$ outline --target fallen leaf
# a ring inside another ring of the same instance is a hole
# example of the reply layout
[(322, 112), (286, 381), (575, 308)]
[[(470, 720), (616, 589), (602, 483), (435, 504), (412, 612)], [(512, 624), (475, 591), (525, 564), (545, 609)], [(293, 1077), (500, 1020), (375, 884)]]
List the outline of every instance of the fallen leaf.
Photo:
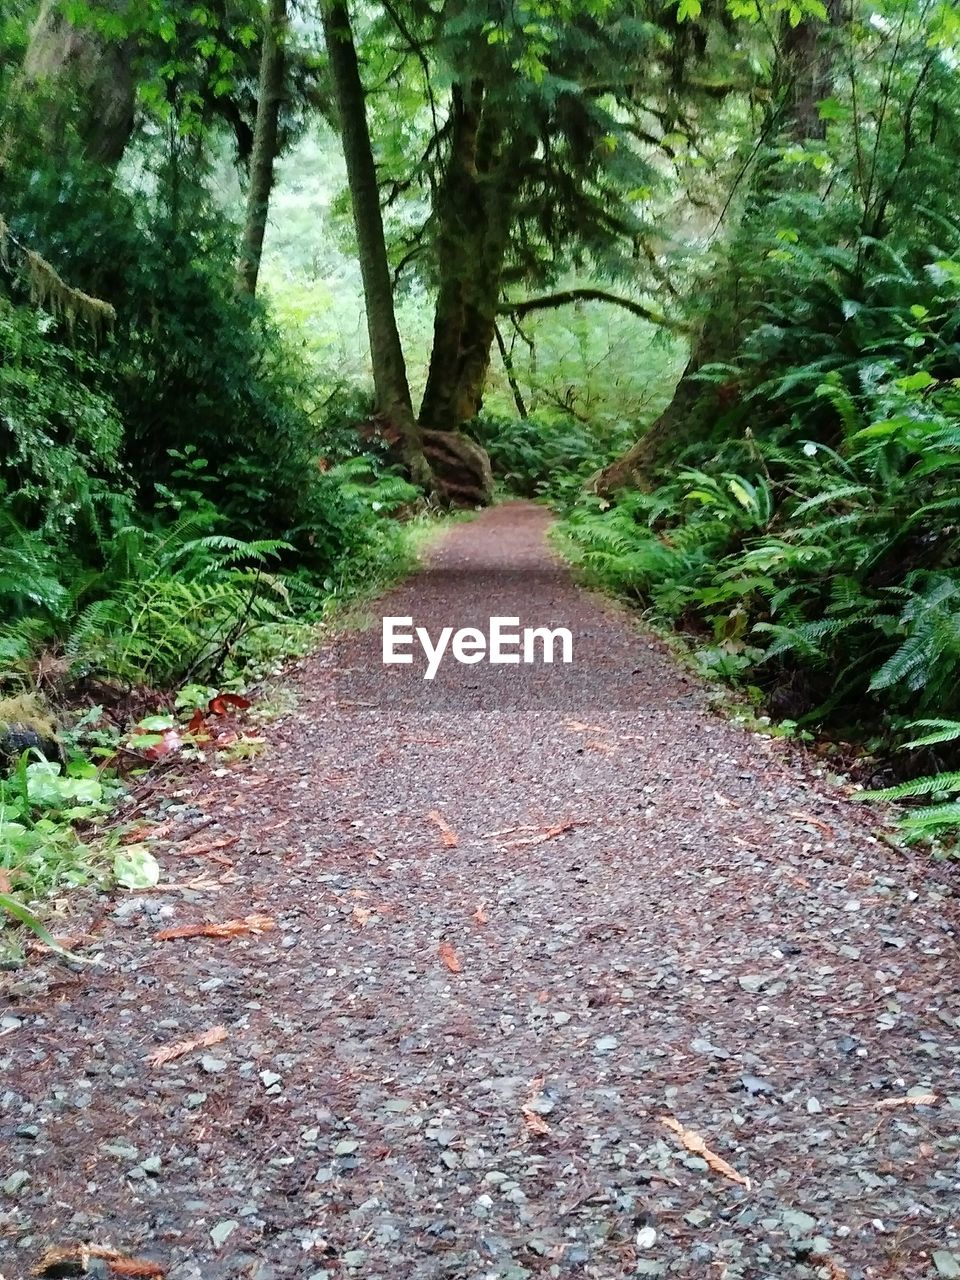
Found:
[(750, 1190), (750, 1180), (732, 1167), (728, 1162), (708, 1148), (698, 1133), (685, 1127), (672, 1116), (661, 1116), (661, 1123), (676, 1134), (686, 1150), (702, 1158), (713, 1171), (745, 1187)]
[(607, 727), (589, 724), (574, 720), (567, 720), (564, 726), (568, 731), (573, 732), (609, 733), (611, 730)]
[(488, 923), (488, 916), (485, 909), (485, 905), (482, 901), (472, 914), (472, 919), (478, 924), (482, 925)]
[(106, 1262), (111, 1274), (138, 1278), (142, 1280), (162, 1280), (166, 1273), (166, 1267), (153, 1260), (127, 1257), (110, 1248), (84, 1244), (65, 1247), (55, 1247), (48, 1249), (30, 1274), (36, 1277), (44, 1277), (63, 1274), (63, 1267), (80, 1267), (82, 1275), (87, 1273), (91, 1258)]
[(3, 868), (0, 868), (0, 893), (11, 893), (13, 888), (10, 872)]
[(605, 754), (609, 755), (615, 753), (617, 749), (614, 745), (594, 739), (587, 739), (584, 744), (585, 748)]
[(449, 825), (438, 811), (434, 810), (429, 812), (427, 816), (438, 828), (441, 834), (441, 842), (444, 848), (457, 848), (458, 840), (456, 833)]
[(171, 831), (176, 824), (172, 821), (159, 824), (144, 824), (131, 829), (123, 833), (120, 838), (122, 844), (139, 843), (145, 840), (162, 838)]
[(463, 969), (459, 958), (453, 946), (448, 941), (442, 941), (439, 946), (439, 955), (442, 961), (449, 971), (453, 973), (460, 973)]
[(827, 1270), (827, 1280), (849, 1280), (848, 1273), (836, 1260), (831, 1257), (827, 1257), (824, 1264)]
[(239, 841), (239, 835), (228, 838), (191, 845), (186, 845), (179, 849), (178, 853), (184, 856), (200, 856), (207, 857), (221, 865), (230, 866), (234, 865), (231, 860), (217, 853), (221, 849), (231, 847)]
[(544, 1136), (549, 1135), (552, 1131), (550, 1127), (542, 1117), (530, 1105), (525, 1105), (521, 1109), (525, 1124), (529, 1132), (537, 1136)]
[(154, 938), (161, 941), (206, 936), (218, 938), (230, 938), (247, 933), (259, 934), (271, 930), (275, 927), (275, 921), (272, 917), (255, 913), (245, 917), (221, 922), (204, 922), (176, 927), (158, 932)]
[(242, 710), (251, 707), (251, 701), (239, 695), (228, 693), (222, 693), (211, 699), (208, 704), (208, 710), (211, 714), (220, 715), (226, 714), (228, 706)]
[(143, 753), (144, 757), (152, 761), (156, 761), (181, 750), (184, 744), (180, 735), (174, 728), (164, 731), (159, 741), (146, 748)]
[(353, 920), (361, 927), (365, 926), (374, 912), (372, 908), (366, 908), (356, 905), (353, 907), (352, 916)]
[(798, 811), (788, 811), (788, 816), (800, 821), (816, 827), (822, 831), (827, 837), (833, 838), (835, 834), (834, 829), (827, 823), (811, 815)]
[(175, 1042), (159, 1048), (147, 1056), (145, 1060), (151, 1066), (158, 1067), (193, 1051), (198, 1048), (207, 1048), (224, 1041), (228, 1034), (226, 1027), (217, 1026), (198, 1036)]

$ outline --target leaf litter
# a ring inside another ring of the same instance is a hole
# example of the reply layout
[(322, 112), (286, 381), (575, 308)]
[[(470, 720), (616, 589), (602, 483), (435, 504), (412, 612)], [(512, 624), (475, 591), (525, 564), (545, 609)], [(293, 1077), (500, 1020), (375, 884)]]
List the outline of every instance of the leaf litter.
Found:
[(209, 921), (175, 927), (163, 930), (154, 935), (157, 941), (162, 941), (199, 937), (232, 938), (247, 934), (257, 935), (275, 929), (275, 919), (264, 914), (254, 913), (241, 918), (218, 922)]
[(713, 1171), (749, 1190), (751, 1185), (749, 1178), (740, 1173), (722, 1157), (707, 1147), (702, 1137), (693, 1130), (686, 1128), (672, 1116), (661, 1116), (662, 1124), (676, 1134), (684, 1148), (691, 1153), (702, 1158)]

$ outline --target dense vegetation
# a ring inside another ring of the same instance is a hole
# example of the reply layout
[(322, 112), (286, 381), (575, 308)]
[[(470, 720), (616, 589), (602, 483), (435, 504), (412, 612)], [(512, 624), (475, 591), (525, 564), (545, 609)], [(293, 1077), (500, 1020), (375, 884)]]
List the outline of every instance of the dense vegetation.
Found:
[[(703, 668), (746, 687), (775, 717), (864, 739), (886, 755), (920, 736), (910, 773), (945, 771), (912, 789), (951, 794), (960, 635), (957, 472), (960, 449), (960, 232), (952, 191), (960, 109), (956, 72), (960, 24), (953, 6), (926, 0), (715, 0), (541, 0), (536, 4), (242, 0), (230, 6), (174, 0), (13, 0), (0, 23), (0, 740), (11, 774), (0, 795), (0, 890), (11, 913), (66, 876), (101, 875), (72, 830), (109, 810), (119, 749), (138, 760), (220, 689), (236, 689), (302, 646), (334, 600), (375, 585), (405, 564), (411, 517), (444, 505), (474, 505), (504, 491), (550, 499), (564, 514), (564, 542), (589, 575), (695, 636)], [(924, 831), (954, 822), (950, 804), (918, 819)], [(134, 722), (166, 699), (163, 724)]]

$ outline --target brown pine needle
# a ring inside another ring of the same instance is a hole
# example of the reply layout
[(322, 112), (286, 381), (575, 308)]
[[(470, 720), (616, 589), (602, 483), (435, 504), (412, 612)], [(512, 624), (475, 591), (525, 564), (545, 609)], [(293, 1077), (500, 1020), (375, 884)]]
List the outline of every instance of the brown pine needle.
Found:
[(458, 840), (456, 833), (450, 826), (438, 811), (434, 810), (429, 812), (427, 816), (432, 823), (437, 826), (440, 832), (442, 845), (446, 848), (457, 848)]
[(148, 1055), (145, 1060), (151, 1066), (158, 1067), (185, 1055), (199, 1048), (207, 1048), (222, 1042), (227, 1038), (228, 1033), (226, 1028), (222, 1026), (217, 1026), (197, 1036), (162, 1046)]
[(449, 971), (453, 973), (460, 973), (462, 970), (462, 964), (453, 946), (448, 941), (442, 941), (439, 946), (439, 954), (440, 958)]
[(668, 1128), (675, 1133), (686, 1150), (702, 1158), (713, 1171), (745, 1187), (750, 1190), (750, 1180), (735, 1169), (725, 1160), (707, 1147), (703, 1139), (694, 1131), (686, 1128), (672, 1116), (661, 1116), (661, 1122)]
[(275, 926), (274, 918), (265, 915), (255, 913), (245, 917), (221, 922), (204, 922), (176, 927), (158, 932), (154, 937), (160, 941), (190, 938), (202, 936), (218, 938), (231, 938), (248, 933), (258, 934), (272, 930)]

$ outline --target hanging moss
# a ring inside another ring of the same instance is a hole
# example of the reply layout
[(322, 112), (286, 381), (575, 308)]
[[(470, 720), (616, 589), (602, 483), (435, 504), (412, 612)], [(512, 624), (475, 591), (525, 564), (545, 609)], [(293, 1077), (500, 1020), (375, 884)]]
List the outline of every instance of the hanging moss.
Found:
[(52, 265), (39, 254), (22, 243), (10, 230), (0, 214), (0, 262), (6, 270), (12, 270), (11, 248), (19, 259), (28, 284), (31, 302), (66, 323), (72, 335), (78, 320), (87, 325), (98, 339), (115, 322), (116, 312), (112, 305), (67, 284)]

